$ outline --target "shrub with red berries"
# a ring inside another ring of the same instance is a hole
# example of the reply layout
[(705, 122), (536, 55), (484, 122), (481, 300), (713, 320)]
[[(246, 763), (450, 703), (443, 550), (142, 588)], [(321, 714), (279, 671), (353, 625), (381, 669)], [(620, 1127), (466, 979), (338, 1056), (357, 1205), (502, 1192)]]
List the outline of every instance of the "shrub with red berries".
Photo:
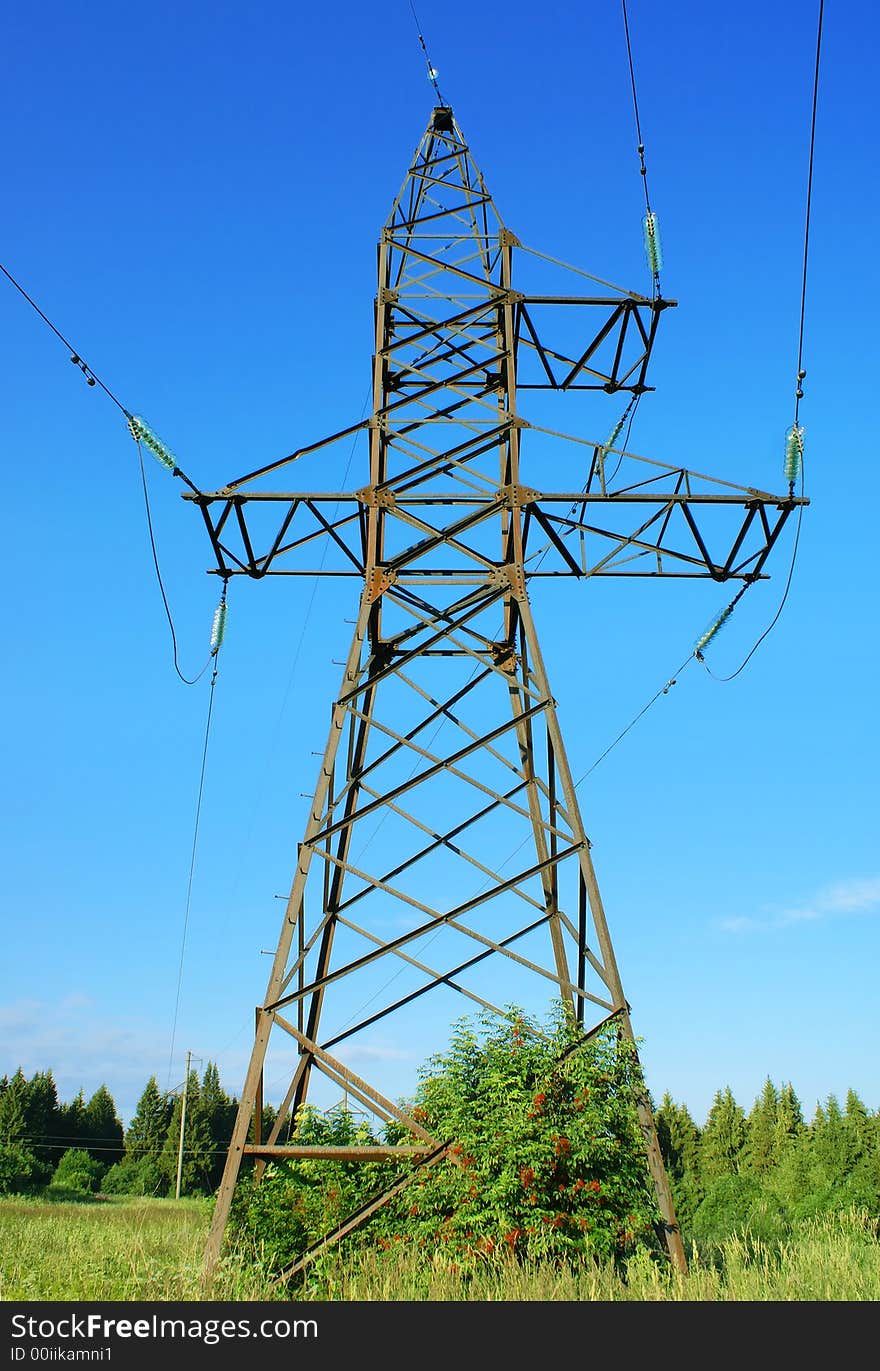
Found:
[[(457, 1025), (449, 1049), (428, 1062), (408, 1111), (433, 1138), (450, 1145), (444, 1159), (425, 1169), (410, 1161), (369, 1162), (300, 1161), (269, 1166), (260, 1185), (251, 1191), (250, 1232), (257, 1245), (268, 1236), (288, 1262), (382, 1190), (407, 1177), (406, 1183), (345, 1238), (345, 1247), (367, 1247), (393, 1256), (405, 1249), (419, 1259), (442, 1259), (465, 1267), (489, 1260), (592, 1256), (601, 1259), (623, 1255), (639, 1242), (653, 1242), (659, 1219), (636, 1111), (637, 1096), (644, 1088), (633, 1044), (620, 1034), (614, 1021), (586, 1039), (563, 1009), (540, 1025), (513, 1008), (507, 1020), (488, 1014)], [(409, 1143), (413, 1137), (403, 1125), (390, 1123), (379, 1137), (359, 1125), (358, 1141)], [(352, 1130), (341, 1116), (331, 1128), (334, 1138)], [(299, 1125), (311, 1135), (323, 1131), (309, 1115)]]

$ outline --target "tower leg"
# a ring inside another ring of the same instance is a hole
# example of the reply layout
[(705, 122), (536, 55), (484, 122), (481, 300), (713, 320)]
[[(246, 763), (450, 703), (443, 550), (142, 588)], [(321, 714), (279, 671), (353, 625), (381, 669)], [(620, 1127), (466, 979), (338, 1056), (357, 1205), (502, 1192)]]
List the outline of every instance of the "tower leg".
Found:
[(637, 1107), (638, 1119), (644, 1142), (647, 1162), (663, 1223), (665, 1240), (671, 1262), (678, 1271), (686, 1272), (687, 1264), (668, 1177), (660, 1148), (648, 1091), (643, 1078), (627, 1002), (625, 998), (590, 852), (590, 845), (583, 826), (576, 789), (571, 774), (530, 607), (523, 595), (518, 601), (524, 641), (524, 659), (527, 650), (535, 682), (543, 698), (550, 701), (545, 714), (549, 740), (570, 826), (575, 836), (583, 840), (580, 858), (582, 882), (589, 904), (601, 956), (602, 978), (610, 991), (614, 1008), (620, 1011), (620, 1022), (624, 1036), (632, 1043), (641, 1079)]
[[(340, 695), (333, 709), (330, 730), (304, 841), (300, 846), (297, 867), (285, 913), (264, 1004), (272, 1005), (281, 993), (294, 932), (303, 919), (304, 891), (312, 856), (310, 841), (320, 828), (329, 794), (335, 760), (343, 730), (346, 711), (342, 700), (357, 684), (371, 607), (364, 594), (346, 665)], [(264, 1008), (258, 1011), (254, 1046), (239, 1105), (224, 1169), (216, 1200), (203, 1262), (203, 1281), (210, 1283), (221, 1252), (224, 1233), (258, 1096), (261, 1092), (263, 1068), (272, 1025), (272, 1014)], [(309, 1066), (309, 1056), (302, 1055), (293, 1084), (294, 1095)]]

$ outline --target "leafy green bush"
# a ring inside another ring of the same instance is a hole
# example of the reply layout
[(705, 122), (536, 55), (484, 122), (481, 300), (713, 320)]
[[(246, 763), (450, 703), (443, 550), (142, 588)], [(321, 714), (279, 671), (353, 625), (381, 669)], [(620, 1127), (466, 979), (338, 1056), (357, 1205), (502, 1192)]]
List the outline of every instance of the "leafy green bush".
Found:
[(164, 1197), (168, 1192), (168, 1179), (157, 1158), (150, 1156), (128, 1157), (110, 1167), (103, 1180), (102, 1190), (108, 1194)]
[(0, 1145), (0, 1194), (28, 1193), (42, 1186), (50, 1175), (50, 1167), (39, 1159), (25, 1144), (13, 1140)]
[[(653, 1240), (659, 1219), (636, 1112), (636, 1098), (643, 1087), (634, 1047), (611, 1025), (584, 1041), (562, 1010), (542, 1027), (513, 1010), (509, 1023), (488, 1015), (458, 1024), (448, 1051), (430, 1060), (408, 1111), (433, 1138), (452, 1144), (447, 1158), (427, 1168), (399, 1162), (348, 1163), (299, 1160), (267, 1167), (260, 1183), (240, 1186), (231, 1218), (231, 1236), (246, 1240), (270, 1265), (287, 1265), (352, 1211), (398, 1179), (411, 1178), (402, 1192), (387, 1199), (373, 1216), (347, 1240), (349, 1246), (367, 1243), (393, 1253), (408, 1249), (456, 1266), (471, 1266), (500, 1255), (531, 1259), (588, 1255), (601, 1260), (624, 1255), (639, 1241)], [(300, 1118), (294, 1140), (314, 1142), (378, 1141), (341, 1111), (323, 1121), (311, 1111)], [(388, 1125), (383, 1141), (412, 1142), (408, 1128)]]
[[(321, 1159), (300, 1159), (267, 1165), (258, 1183), (253, 1172), (243, 1175), (236, 1190), (229, 1221), (230, 1235), (249, 1250), (267, 1270), (279, 1270), (291, 1264), (310, 1246), (367, 1199), (376, 1189), (392, 1182), (399, 1170), (393, 1163), (381, 1162), (366, 1164)], [(360, 1120), (341, 1107), (322, 1115), (310, 1106), (301, 1111), (291, 1141), (304, 1146), (369, 1146), (382, 1141)]]
[(99, 1190), (106, 1168), (87, 1151), (79, 1148), (69, 1148), (64, 1152), (59, 1160), (51, 1179), (49, 1187), (50, 1191), (59, 1191), (76, 1194), (96, 1194)]

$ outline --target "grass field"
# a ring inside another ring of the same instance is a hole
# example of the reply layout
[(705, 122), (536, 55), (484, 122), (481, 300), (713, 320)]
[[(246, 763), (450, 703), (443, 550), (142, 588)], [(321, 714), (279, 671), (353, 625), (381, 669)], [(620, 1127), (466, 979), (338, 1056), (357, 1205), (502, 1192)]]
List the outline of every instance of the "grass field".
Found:
[[(880, 1247), (874, 1218), (855, 1212), (826, 1218), (805, 1226), (794, 1240), (773, 1248), (736, 1238), (721, 1245), (711, 1261), (691, 1252), (688, 1275), (681, 1277), (643, 1257), (634, 1258), (622, 1272), (586, 1264), (580, 1267), (519, 1267), (504, 1259), (488, 1261), (470, 1275), (428, 1262), (419, 1265), (378, 1255), (340, 1261), (313, 1275), (308, 1288), (297, 1290), (296, 1300), (437, 1301), (880, 1301)], [(210, 1215), (210, 1202), (195, 1200), (117, 1200), (85, 1204), (6, 1199), (0, 1201), (0, 1301), (269, 1301), (290, 1297), (233, 1255), (224, 1258), (210, 1294), (201, 1288), (201, 1262)]]

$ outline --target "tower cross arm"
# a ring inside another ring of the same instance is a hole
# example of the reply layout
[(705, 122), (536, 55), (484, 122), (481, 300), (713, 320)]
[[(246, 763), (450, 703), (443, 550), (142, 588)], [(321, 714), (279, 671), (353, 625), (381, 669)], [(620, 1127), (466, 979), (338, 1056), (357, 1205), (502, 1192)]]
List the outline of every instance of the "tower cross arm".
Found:
[[(186, 492), (183, 497), (199, 507), (215, 554), (217, 575), (259, 578), (269, 575), (350, 576), (368, 581), (378, 570), (399, 577), (484, 581), (510, 562), (520, 567), (524, 576), (673, 577), (754, 580), (764, 575), (764, 565), (793, 510), (810, 503), (804, 498), (724, 485), (708, 490), (694, 489), (694, 474), (678, 470), (675, 480), (649, 481), (628, 489), (545, 492), (521, 485), (503, 486), (486, 495), (378, 485), (351, 491), (244, 491)], [(368, 521), (379, 517), (384, 521), (386, 552), (380, 562), (369, 559)], [(506, 556), (497, 534), (503, 521), (508, 527)], [(509, 538), (511, 516), (522, 534), (518, 542)]]
[(686, 490), (633, 490), (616, 492), (542, 493), (526, 505), (523, 534), (525, 575), (683, 577), (707, 577), (717, 581), (736, 579), (751, 581), (765, 576), (764, 565), (793, 511), (810, 501), (794, 495), (776, 496), (756, 491), (693, 492)]
[[(611, 394), (621, 391), (639, 394), (651, 389), (645, 380), (661, 314), (678, 303), (658, 296), (653, 300), (630, 291), (615, 297), (523, 294), (509, 291), (512, 308), (512, 342), (518, 362), (517, 388), (521, 390), (601, 390)], [(563, 349), (560, 341), (551, 346), (550, 339), (558, 329), (558, 311), (567, 307), (588, 307), (602, 312), (604, 319), (590, 330), (576, 348)], [(552, 307), (549, 318), (545, 316), (547, 306)]]

